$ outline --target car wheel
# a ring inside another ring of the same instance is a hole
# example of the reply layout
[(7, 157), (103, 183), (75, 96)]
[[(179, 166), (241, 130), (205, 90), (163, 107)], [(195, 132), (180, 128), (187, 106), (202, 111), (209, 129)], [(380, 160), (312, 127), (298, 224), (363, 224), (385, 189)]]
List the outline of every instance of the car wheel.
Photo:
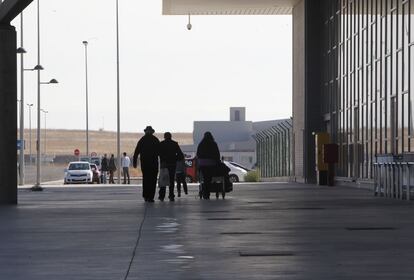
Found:
[(186, 179), (185, 179), (187, 183), (192, 183), (193, 181), (191, 176), (186, 176)]
[(237, 175), (231, 174), (229, 177), (230, 182), (235, 183), (239, 182), (239, 179)]

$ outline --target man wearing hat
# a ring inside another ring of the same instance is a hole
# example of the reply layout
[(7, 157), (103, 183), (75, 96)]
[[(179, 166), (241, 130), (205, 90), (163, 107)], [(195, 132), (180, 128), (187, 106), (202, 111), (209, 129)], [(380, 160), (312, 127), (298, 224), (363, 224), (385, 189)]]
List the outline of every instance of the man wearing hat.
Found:
[(159, 146), (160, 142), (157, 137), (153, 135), (155, 131), (151, 126), (147, 126), (144, 130), (145, 134), (138, 142), (134, 153), (133, 160), (133, 165), (136, 169), (137, 165), (138, 154), (140, 156), (140, 160), (143, 177), (143, 197), (146, 202), (154, 202), (154, 198), (156, 190), (157, 177), (158, 173), (158, 166)]

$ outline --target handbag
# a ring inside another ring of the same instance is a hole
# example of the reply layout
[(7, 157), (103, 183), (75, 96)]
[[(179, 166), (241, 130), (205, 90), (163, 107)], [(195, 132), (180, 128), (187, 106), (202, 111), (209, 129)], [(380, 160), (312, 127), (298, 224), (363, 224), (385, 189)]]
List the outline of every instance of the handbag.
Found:
[(161, 168), (159, 174), (158, 184), (159, 188), (165, 187), (169, 185), (169, 181), (170, 181), (168, 168)]

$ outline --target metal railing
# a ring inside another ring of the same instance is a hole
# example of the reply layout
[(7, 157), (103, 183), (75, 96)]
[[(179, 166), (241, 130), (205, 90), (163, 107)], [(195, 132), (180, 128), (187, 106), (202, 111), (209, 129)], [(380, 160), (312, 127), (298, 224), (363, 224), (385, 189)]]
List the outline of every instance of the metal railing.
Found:
[(253, 136), (256, 142), (257, 148), (256, 147), (257, 155), (257, 166), (260, 171), (260, 175), (262, 178), (289, 177), (293, 175), (293, 158), (292, 147), (293, 131), (292, 122), (290, 119), (281, 121), (278, 124), (260, 132)]
[(403, 199), (410, 200), (412, 195), (411, 194), (411, 190), (414, 186), (414, 166), (414, 162), (389, 162), (385, 163), (374, 163), (374, 193), (377, 197), (379, 195), (389, 198)]

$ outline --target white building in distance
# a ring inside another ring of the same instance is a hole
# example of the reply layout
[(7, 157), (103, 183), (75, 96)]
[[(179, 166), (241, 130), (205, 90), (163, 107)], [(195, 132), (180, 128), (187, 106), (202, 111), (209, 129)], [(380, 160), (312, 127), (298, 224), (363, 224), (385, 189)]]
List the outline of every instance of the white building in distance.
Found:
[(193, 131), (193, 145), (182, 145), (181, 148), (186, 155), (193, 157), (196, 155), (197, 147), (203, 137), (205, 132), (210, 131), (212, 134), (219, 147), (221, 155), (225, 160), (232, 161), (247, 167), (248, 168), (253, 168), (256, 164), (256, 143), (252, 136), (277, 124), (286, 120), (277, 120), (257, 122), (246, 121), (246, 108), (242, 107), (232, 107), (230, 110), (230, 121), (195, 121)]

